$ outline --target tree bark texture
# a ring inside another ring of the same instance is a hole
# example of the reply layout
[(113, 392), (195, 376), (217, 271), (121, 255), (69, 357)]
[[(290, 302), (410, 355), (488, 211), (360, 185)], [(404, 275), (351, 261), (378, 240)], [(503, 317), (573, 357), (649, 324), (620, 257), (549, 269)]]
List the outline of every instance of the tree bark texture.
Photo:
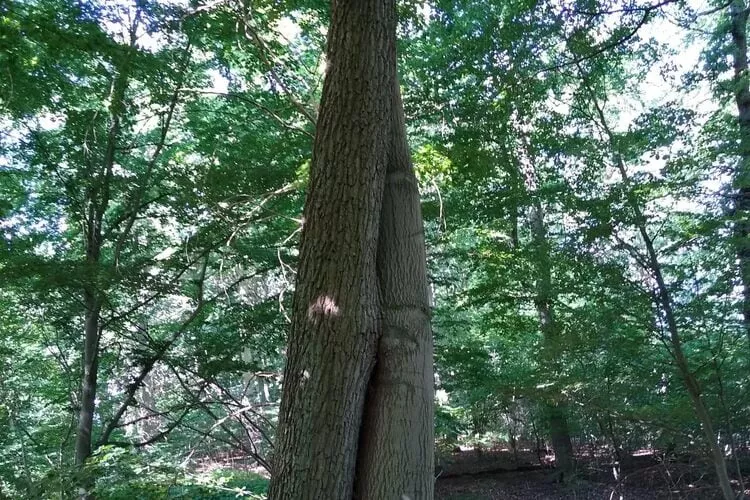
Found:
[(308, 195), (306, 202), (296, 287), (270, 493), (270, 499), (344, 499), (359, 498), (430, 499), (433, 495), (433, 397), (432, 350), (423, 230), (417, 186), (410, 162), (396, 74), (396, 0), (335, 0), (332, 5), (332, 18), (328, 41), (328, 64), (316, 134)]
[(433, 351), (423, 226), (418, 188), (409, 157), (401, 103), (398, 88), (394, 85), (393, 145), (388, 163), (380, 225), (377, 266), (381, 295), (381, 335), (379, 340), (375, 370), (368, 393), (359, 454), (356, 489), (358, 498), (432, 498), (434, 482)]
[(743, 320), (749, 348), (750, 346), (750, 84), (748, 70), (747, 39), (747, 29), (748, 11), (744, 0), (735, 0), (730, 4), (731, 34), (733, 45), (734, 95), (737, 108), (740, 137), (739, 148), (739, 159), (733, 181), (736, 194), (734, 221), (734, 233), (743, 289)]

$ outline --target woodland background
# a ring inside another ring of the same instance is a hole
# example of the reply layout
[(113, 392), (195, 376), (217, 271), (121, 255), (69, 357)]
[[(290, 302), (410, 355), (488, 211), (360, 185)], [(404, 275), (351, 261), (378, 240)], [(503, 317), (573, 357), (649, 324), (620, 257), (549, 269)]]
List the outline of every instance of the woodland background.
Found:
[[(656, 490), (706, 499), (714, 492), (711, 447), (724, 457), (734, 489), (743, 491), (750, 466), (750, 100), (747, 69), (747, 5), (741, 0), (714, 2), (586, 0), (422, 1), (399, 2), (399, 70), (412, 156), (422, 196), (433, 307), (438, 472), (447, 476), (458, 455), (486, 456), (501, 448), (515, 468), (549, 463), (549, 406), (563, 407), (573, 449), (592, 480), (602, 475), (617, 495), (645, 482), (627, 474), (646, 455)], [(329, 3), (315, 0), (136, 1), (4, 0), (0, 10), (0, 498), (68, 498), (84, 476), (95, 479), (100, 498), (263, 497), (272, 454), (303, 206), (324, 69)], [(79, 415), (92, 404), (90, 443), (82, 448)], [(81, 389), (85, 367), (99, 379), (94, 397)], [(544, 306), (555, 317), (552, 331), (542, 319)], [(696, 394), (706, 411), (696, 413)]]

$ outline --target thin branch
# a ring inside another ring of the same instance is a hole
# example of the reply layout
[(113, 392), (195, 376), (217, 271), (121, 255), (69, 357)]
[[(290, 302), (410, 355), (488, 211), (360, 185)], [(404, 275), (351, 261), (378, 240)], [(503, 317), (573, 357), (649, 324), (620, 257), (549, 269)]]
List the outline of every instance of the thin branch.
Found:
[(142, 385), (146, 378), (151, 372), (156, 364), (179, 338), (191, 323), (198, 317), (204, 306), (204, 290), (206, 271), (210, 254), (206, 253), (197, 283), (198, 289), (198, 303), (192, 313), (172, 335), (167, 342), (163, 343), (156, 351), (143, 365), (140, 372), (134, 381), (129, 385), (125, 398), (109, 422), (105, 427), (97, 444), (97, 447), (107, 442), (111, 434), (118, 425), (120, 420), (127, 409), (134, 401), (136, 392)]
[(315, 135), (308, 131), (287, 122), (275, 112), (266, 106), (242, 94), (235, 92), (226, 92), (214, 91), (206, 89), (192, 88), (181, 88), (180, 92), (189, 92), (210, 95), (215, 95), (227, 98), (233, 98), (252, 105), (263, 111), (286, 129), (304, 134), (313, 139)]
[(158, 143), (146, 167), (143, 182), (136, 190), (133, 202), (136, 208), (130, 210), (131, 216), (126, 219), (126, 225), (124, 230), (119, 234), (115, 244), (114, 255), (115, 266), (119, 268), (119, 257), (127, 239), (135, 223), (140, 209), (144, 207), (142, 202), (149, 180), (159, 158), (165, 146), (169, 131), (179, 99), (179, 91), (188, 70), (188, 66), (190, 61), (191, 47), (190, 41), (188, 41), (184, 49), (181, 71), (172, 94), (164, 121), (161, 127), (159, 139)]
[(564, 12), (568, 12), (579, 15), (584, 15), (592, 17), (622, 13), (646, 12), (655, 10), (669, 4), (675, 3), (681, 0), (664, 0), (656, 4), (651, 5), (624, 7), (619, 9), (603, 10), (595, 11), (572, 8), (571, 9), (567, 8), (563, 9)]
[(623, 36), (617, 39), (599, 46), (586, 55), (575, 58), (569, 59), (561, 63), (543, 68), (537, 71), (538, 74), (554, 71), (571, 66), (580, 64), (580, 63), (594, 58), (631, 40), (646, 23), (649, 19), (653, 11), (656, 7), (645, 11), (642, 17), (630, 31)]
[(316, 125), (316, 119), (296, 98), (293, 93), (280, 77), (274, 67), (274, 61), (270, 60), (268, 56), (271, 52), (260, 37), (255, 29), (251, 25), (246, 15), (241, 17), (241, 21), (243, 25), (245, 37), (258, 49), (259, 55), (262, 61), (266, 66), (272, 79), (283, 91), (287, 96), (292, 104), (297, 108), (299, 112), (309, 120), (311, 124)]

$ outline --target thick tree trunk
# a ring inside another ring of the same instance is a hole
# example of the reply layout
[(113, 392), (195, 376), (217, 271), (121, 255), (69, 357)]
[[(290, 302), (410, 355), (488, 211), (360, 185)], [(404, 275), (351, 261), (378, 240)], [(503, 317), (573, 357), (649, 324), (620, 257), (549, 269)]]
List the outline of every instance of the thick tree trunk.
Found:
[(748, 71), (747, 34), (748, 11), (744, 0), (735, 0), (730, 4), (731, 26), (731, 34), (734, 47), (733, 61), (734, 75), (734, 95), (737, 108), (740, 135), (739, 150), (739, 159), (734, 177), (734, 186), (736, 191), (734, 232), (743, 288), (743, 315), (745, 331), (750, 348), (750, 83)]
[(368, 393), (357, 472), (356, 497), (364, 499), (408, 498), (413, 499), (429, 499), (433, 497), (434, 477), (426, 471), (434, 471), (433, 374), (433, 352), (423, 227), (418, 186), (409, 157), (399, 92), (394, 87), (393, 144), (389, 160), (382, 209), (377, 266), (381, 292), (381, 335), (378, 346), (377, 362)]
[(433, 465), (432, 412), (432, 351), (422, 226), (416, 182), (410, 166), (396, 76), (395, 36), (396, 22), (395, 0), (337, 0), (333, 5), (328, 44), (328, 66), (317, 129), (303, 231), (292, 322), (270, 493), (270, 499), (351, 499), (356, 488), (358, 498), (432, 498)]
[(572, 480), (575, 468), (575, 461), (566, 412), (567, 405), (563, 402), (546, 404), (545, 411), (550, 433), (550, 437), (555, 457), (555, 467), (561, 475), (560, 480), (564, 482)]

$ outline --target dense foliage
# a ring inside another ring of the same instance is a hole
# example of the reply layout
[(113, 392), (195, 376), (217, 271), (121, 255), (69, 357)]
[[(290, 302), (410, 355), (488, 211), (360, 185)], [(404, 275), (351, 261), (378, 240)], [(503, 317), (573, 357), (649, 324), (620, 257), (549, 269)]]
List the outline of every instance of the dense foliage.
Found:
[[(64, 498), (86, 483), (101, 498), (188, 496), (260, 498), (271, 461), (301, 217), (323, 74), (328, 4), (315, 0), (189, 1), (10, 0), (0, 3), (0, 365), (0, 498)], [(596, 447), (623, 462), (637, 449), (682, 450), (702, 457), (708, 444), (720, 448), (734, 476), (750, 440), (750, 335), (745, 272), (748, 215), (741, 202), (750, 194), (750, 151), (742, 114), (747, 85), (747, 55), (737, 43), (746, 33), (747, 7), (740, 1), (697, 6), (683, 2), (410, 0), (399, 3), (400, 75), (413, 158), (423, 199), (434, 310), (437, 449), (505, 442), (514, 450), (549, 444), (550, 408), (563, 412), (574, 448)], [(95, 371), (91, 443), (85, 468), (76, 465), (86, 375)]]

